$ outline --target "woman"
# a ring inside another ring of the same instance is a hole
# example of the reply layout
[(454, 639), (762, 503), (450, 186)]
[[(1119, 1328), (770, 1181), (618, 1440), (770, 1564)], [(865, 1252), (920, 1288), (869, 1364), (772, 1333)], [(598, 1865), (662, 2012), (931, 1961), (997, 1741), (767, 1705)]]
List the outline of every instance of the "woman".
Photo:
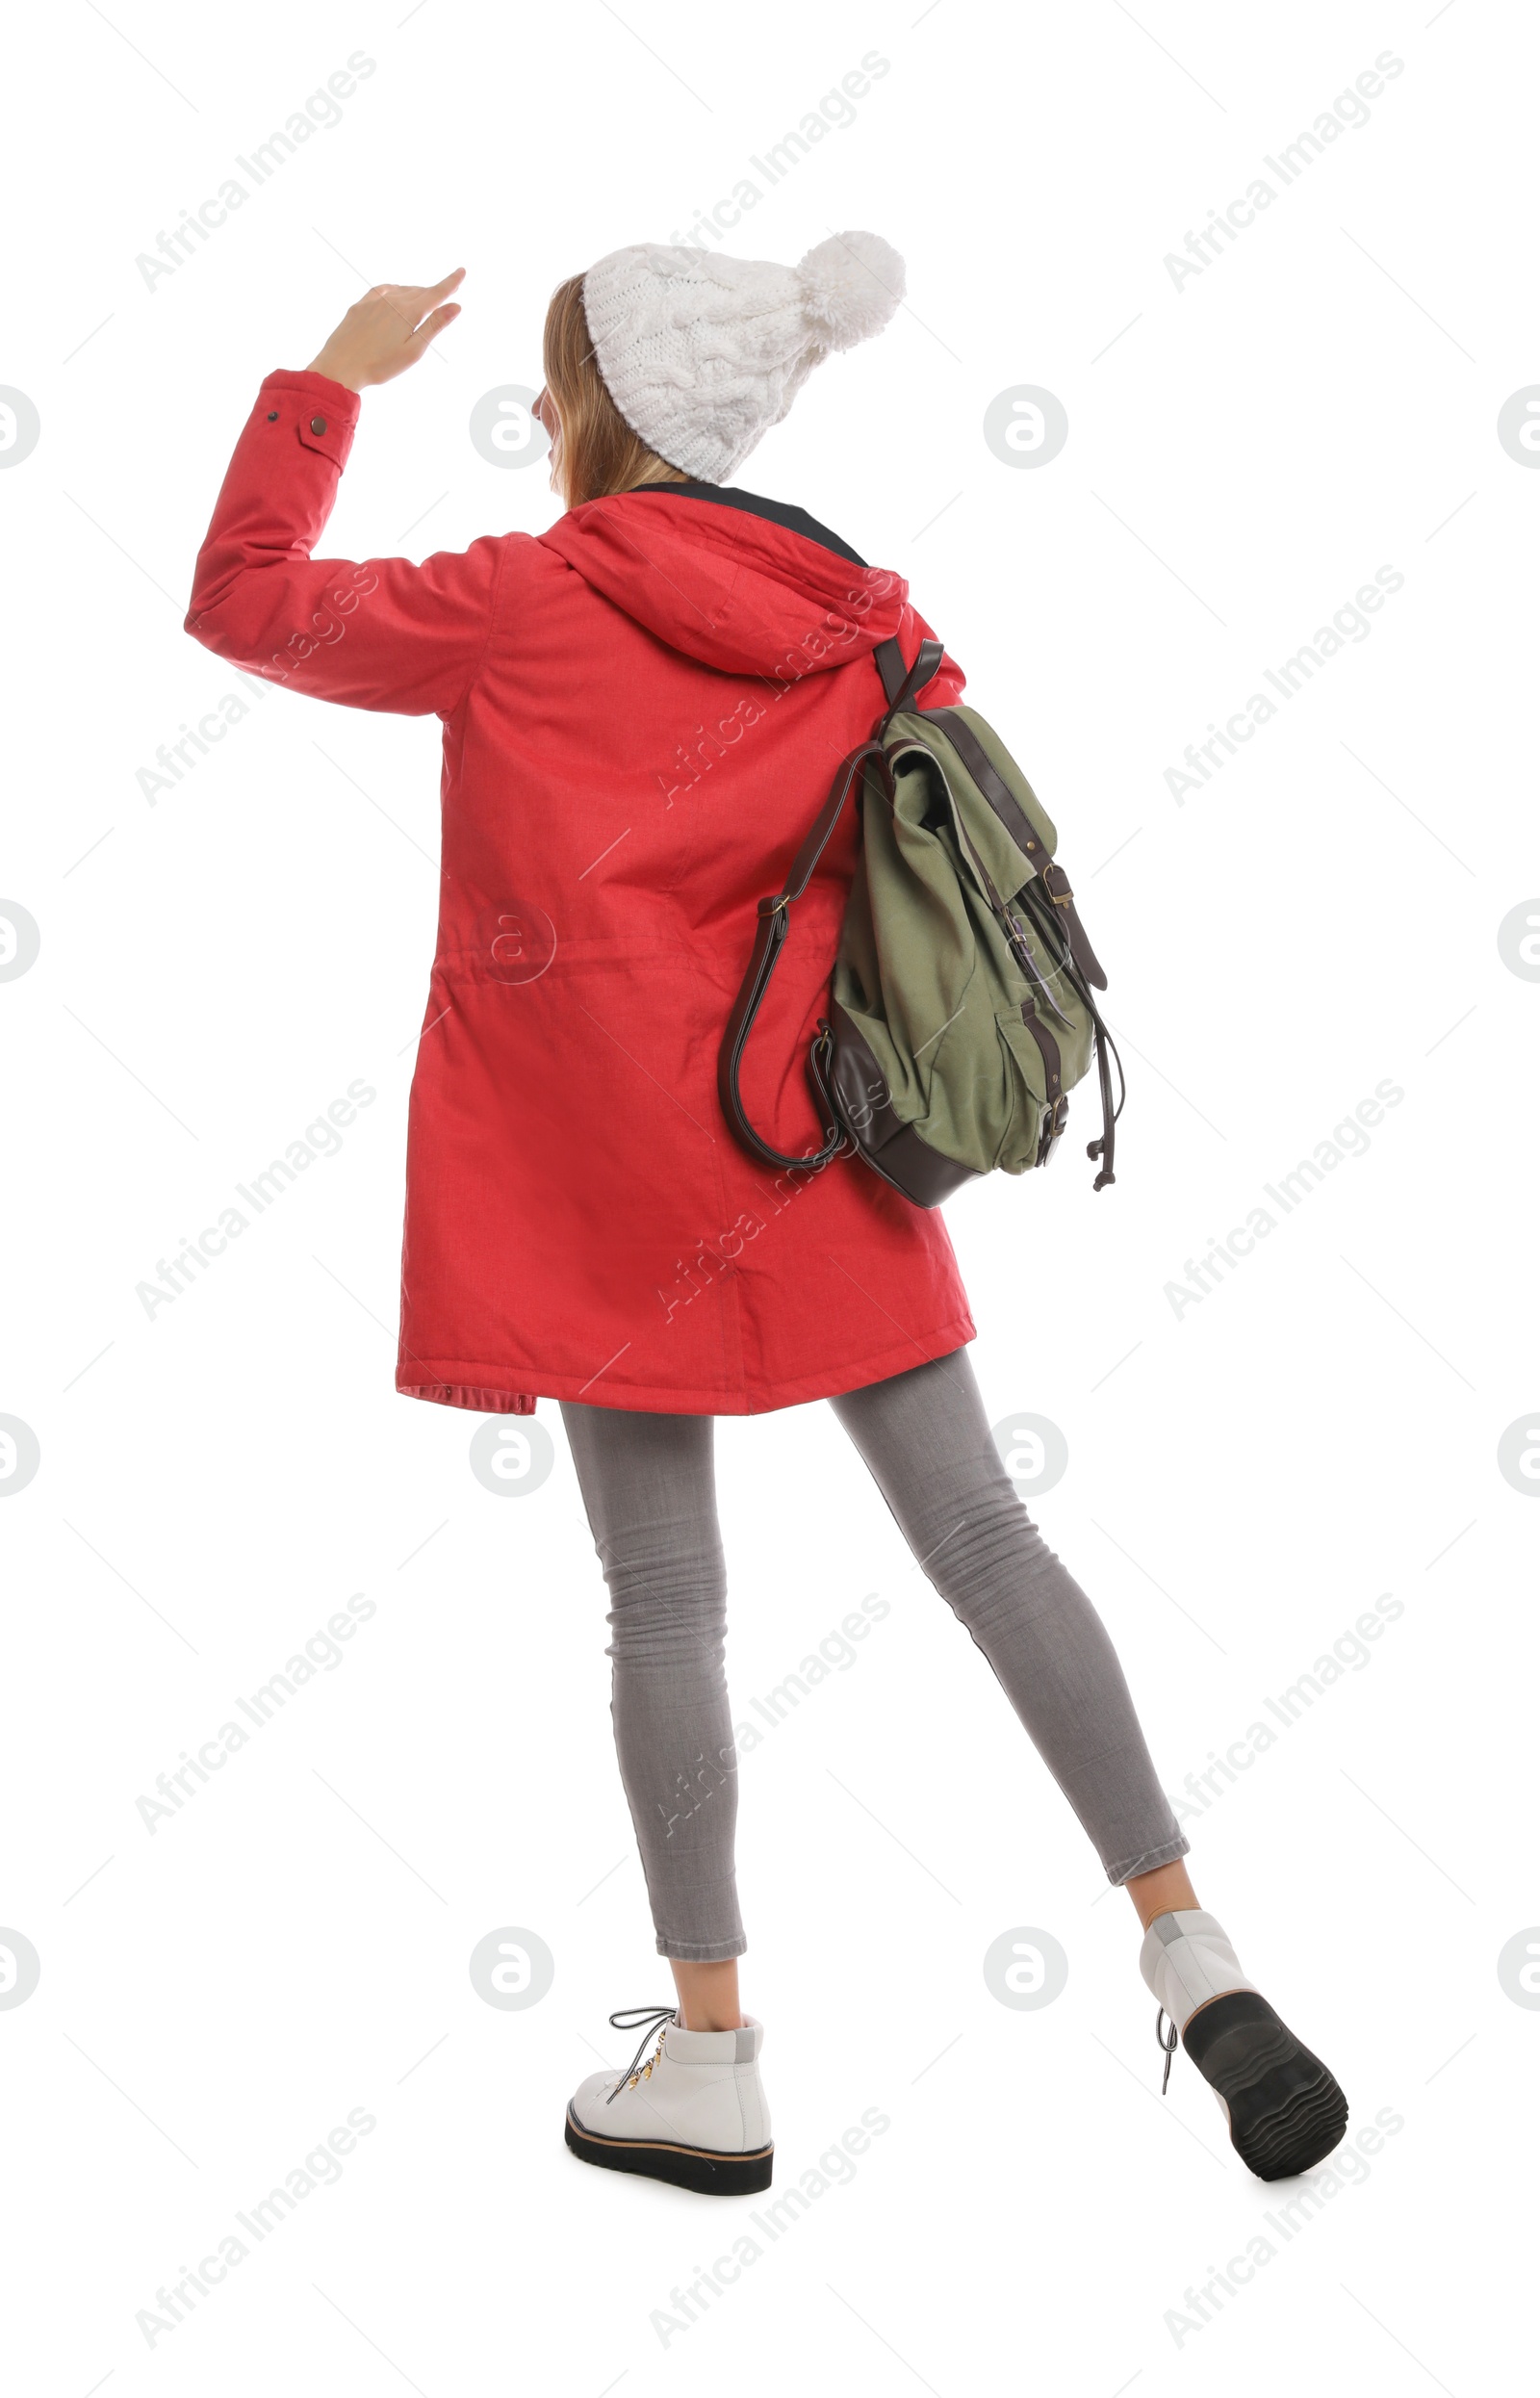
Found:
[[(908, 663), (930, 633), (896, 577), (796, 508), (732, 487), (731, 477), (819, 361), (881, 330), (903, 294), (903, 262), (875, 235), (846, 232), (791, 269), (648, 244), (615, 251), (555, 292), (547, 317), (541, 419), (565, 513), (545, 535), (485, 536), (463, 554), (352, 563), (314, 559), (368, 387), (401, 374), (458, 314), (459, 271), (433, 288), (380, 286), (352, 307), (305, 372), (270, 374), (240, 439), (199, 560), (187, 630), (219, 656), (317, 698), (444, 720), (443, 869), (439, 938), (411, 1096), (398, 1389), (480, 1412), (531, 1412), (539, 1395), (558, 1401), (612, 1605), (613, 1716), (621, 1769), (677, 2004), (611, 2019), (647, 2029), (629, 2069), (586, 2079), (567, 2109), (566, 2140), (585, 2160), (718, 2193), (767, 2187), (773, 2148), (758, 2067), (762, 2026), (740, 2011), (736, 1960), (746, 1947), (733, 1880), (735, 1762), (724, 1673), (725, 1586), (712, 1481), (712, 1419), (829, 1398), (930, 1579), (970, 1632), (1145, 1930), (1140, 1968), (1170, 2028), (1217, 2092), (1243, 2159), (1267, 2179), (1314, 2164), (1340, 2139), (1348, 2109), (1336, 2083), (1248, 1982), (1219, 1921), (1201, 1911), (1114, 1650), (1091, 1606), (1031, 1524), (996, 1455), (964, 1347), (975, 1333), (944, 1226), (847, 1154), (818, 1173), (771, 1174), (733, 1141), (716, 1099), (715, 1060), (763, 893), (776, 889), (837, 762), (882, 712), (873, 648), (895, 637)], [(801, 902), (744, 1068), (747, 1113), (782, 1153), (810, 1156), (821, 1136), (800, 1075), (834, 962), (858, 838), (847, 817)], [(947, 657), (923, 699), (953, 704), (964, 678)]]

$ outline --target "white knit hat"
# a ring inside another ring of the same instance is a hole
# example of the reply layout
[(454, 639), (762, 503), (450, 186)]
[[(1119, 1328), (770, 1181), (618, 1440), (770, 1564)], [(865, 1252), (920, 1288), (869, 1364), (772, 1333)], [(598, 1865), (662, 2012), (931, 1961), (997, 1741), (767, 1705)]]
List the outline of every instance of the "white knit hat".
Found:
[(642, 244), (612, 251), (586, 271), (582, 297), (597, 365), (619, 412), (645, 443), (669, 463), (701, 480), (725, 482), (768, 428), (782, 420), (812, 368), (833, 351), (846, 349), (884, 329), (905, 294), (904, 263), (887, 243), (869, 232), (846, 231), (816, 245), (795, 268), (735, 259), (695, 247)]

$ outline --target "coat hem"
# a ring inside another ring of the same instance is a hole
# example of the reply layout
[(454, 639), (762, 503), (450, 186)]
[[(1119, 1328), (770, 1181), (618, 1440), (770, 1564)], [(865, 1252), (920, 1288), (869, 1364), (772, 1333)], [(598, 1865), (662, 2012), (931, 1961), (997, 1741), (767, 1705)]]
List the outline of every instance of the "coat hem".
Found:
[[(497, 1367), (484, 1362), (414, 1357), (398, 1367), (395, 1384), (399, 1395), (492, 1414), (532, 1414), (540, 1398), (644, 1412), (731, 1416), (752, 1415), (843, 1395), (952, 1354), (976, 1338), (976, 1328), (966, 1310), (923, 1337), (909, 1337), (858, 1362), (760, 1388), (717, 1389), (627, 1383), (619, 1379)], [(515, 1386), (526, 1379), (539, 1386), (533, 1391)]]

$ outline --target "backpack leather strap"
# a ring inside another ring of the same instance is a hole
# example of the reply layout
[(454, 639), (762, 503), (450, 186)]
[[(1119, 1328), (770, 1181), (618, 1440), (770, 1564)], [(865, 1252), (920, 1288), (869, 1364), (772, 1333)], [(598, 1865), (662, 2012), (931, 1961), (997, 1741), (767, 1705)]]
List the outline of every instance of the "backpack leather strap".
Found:
[(739, 1080), (746, 1043), (765, 996), (788, 931), (790, 906), (803, 894), (850, 798), (869, 765), (879, 765), (891, 799), (891, 777), (881, 736), (890, 717), (932, 681), (945, 653), (939, 640), (923, 641), (912, 665), (906, 668), (897, 638), (888, 638), (872, 651), (888, 705), (873, 735), (847, 755), (835, 774), (828, 797), (799, 849), (780, 893), (757, 901), (757, 927), (751, 962), (731, 1014), (718, 1057), (717, 1092), (725, 1115), (742, 1143), (764, 1161), (781, 1168), (818, 1169), (832, 1160), (846, 1140), (823, 1080), (810, 1071), (813, 1091), (834, 1122), (825, 1127), (821, 1148), (805, 1156), (788, 1156), (775, 1148), (755, 1130), (743, 1107)]
[(887, 717), (899, 711), (934, 679), (944, 655), (943, 644), (933, 639), (922, 643), (912, 667), (905, 668), (901, 648), (895, 636), (877, 644), (872, 654), (882, 679), (887, 703)]
[(743, 1107), (738, 1080), (744, 1050), (789, 929), (790, 907), (803, 893), (866, 765), (886, 760), (880, 741), (868, 739), (844, 758), (818, 816), (801, 845), (780, 893), (757, 901), (757, 927), (750, 966), (732, 1011), (718, 1058), (718, 1095), (725, 1114), (743, 1143), (764, 1161), (779, 1167), (821, 1167), (832, 1159), (846, 1138), (837, 1121), (825, 1127), (823, 1146), (813, 1154), (792, 1157), (779, 1151), (757, 1133)]

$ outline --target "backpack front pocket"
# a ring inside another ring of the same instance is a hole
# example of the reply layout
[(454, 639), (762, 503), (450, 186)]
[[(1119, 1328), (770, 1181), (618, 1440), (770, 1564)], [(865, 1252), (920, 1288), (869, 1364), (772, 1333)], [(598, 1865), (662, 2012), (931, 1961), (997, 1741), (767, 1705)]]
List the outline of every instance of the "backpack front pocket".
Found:
[(1015, 1175), (1038, 1164), (1049, 1109), (1057, 1107), (1063, 1094), (1062, 1060), (1053, 1032), (1040, 1023), (1028, 1023), (1019, 1008), (996, 1015), (996, 1026), (1011, 1105), (994, 1162), (997, 1169)]

